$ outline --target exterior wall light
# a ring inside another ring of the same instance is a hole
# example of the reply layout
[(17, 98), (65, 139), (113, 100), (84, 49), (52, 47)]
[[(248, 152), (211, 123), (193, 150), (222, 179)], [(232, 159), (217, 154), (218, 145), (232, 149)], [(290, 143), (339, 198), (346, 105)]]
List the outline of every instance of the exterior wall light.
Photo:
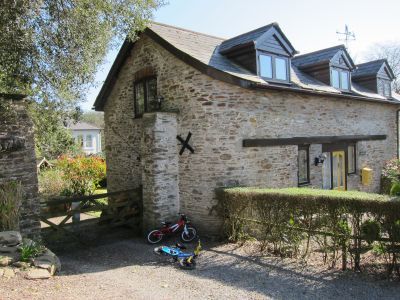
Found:
[(315, 166), (318, 166), (319, 164), (323, 164), (326, 159), (327, 159), (327, 155), (325, 154), (321, 154), (317, 157), (315, 157), (314, 162)]

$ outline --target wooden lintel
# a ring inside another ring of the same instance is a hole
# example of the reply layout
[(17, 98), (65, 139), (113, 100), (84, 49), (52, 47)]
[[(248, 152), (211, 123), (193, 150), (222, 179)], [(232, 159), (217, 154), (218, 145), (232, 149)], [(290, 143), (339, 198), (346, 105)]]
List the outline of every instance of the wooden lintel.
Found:
[(342, 136), (322, 136), (300, 137), (283, 138), (253, 139), (243, 139), (243, 147), (266, 147), (270, 146), (291, 145), (314, 144), (336, 143), (364, 141), (373, 140), (384, 140), (388, 137), (385, 135), (346, 135)]

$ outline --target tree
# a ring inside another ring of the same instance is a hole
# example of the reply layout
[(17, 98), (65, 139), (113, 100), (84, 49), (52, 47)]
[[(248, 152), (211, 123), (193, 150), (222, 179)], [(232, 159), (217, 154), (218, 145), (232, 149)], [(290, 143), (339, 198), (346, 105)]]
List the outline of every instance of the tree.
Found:
[(392, 87), (395, 92), (400, 94), (400, 42), (388, 42), (380, 44), (376, 44), (369, 49), (367, 53), (366, 58), (369, 60), (383, 59), (384, 57), (388, 62), (393, 71), (394, 75), (396, 76), (396, 80), (393, 83)]
[(85, 112), (81, 115), (80, 120), (95, 125), (100, 128), (104, 128), (104, 112), (90, 111), (89, 112)]
[(118, 45), (126, 37), (130, 40), (134, 40), (137, 32), (144, 28), (155, 9), (164, 4), (162, 0), (4, 0), (0, 0), (0, 93), (20, 93), (28, 95), (36, 102), (30, 106), (35, 127), (35, 137), (38, 154), (53, 157), (58, 155), (71, 146), (71, 138), (63, 123), (76, 113), (75, 107), (84, 97), (85, 93), (94, 80), (94, 76), (109, 49)]
[(35, 148), (37, 157), (45, 157), (49, 159), (53, 159), (63, 154), (73, 154), (79, 150), (73, 138), (71, 133), (65, 125), (72, 120), (76, 120), (80, 117), (81, 113), (79, 110), (65, 110), (62, 106), (58, 106), (57, 103), (42, 101), (41, 103), (31, 102), (29, 108), (30, 114), (35, 124)]
[(152, 16), (153, 11), (163, 4), (163, 0), (4, 0), (0, 0), (0, 92), (11, 93), (25, 93), (31, 95), (39, 102), (44, 100), (53, 102), (68, 103), (76, 103), (83, 98), (84, 93), (92, 82), (95, 73), (109, 48), (114, 46), (123, 38), (134, 39), (137, 32), (143, 28)]

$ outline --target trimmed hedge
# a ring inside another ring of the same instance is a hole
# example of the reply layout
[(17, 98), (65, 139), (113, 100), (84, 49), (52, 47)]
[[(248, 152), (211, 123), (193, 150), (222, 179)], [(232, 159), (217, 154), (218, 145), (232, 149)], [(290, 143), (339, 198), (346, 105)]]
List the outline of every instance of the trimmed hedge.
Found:
[(353, 259), (355, 269), (360, 270), (361, 253), (366, 248), (371, 247), (379, 248), (379, 253), (388, 257), (388, 271), (397, 270), (396, 256), (400, 249), (400, 200), (384, 195), (352, 191), (339, 191), (302, 188), (268, 189), (241, 187), (218, 190), (218, 196), (223, 213), (228, 237), (232, 240), (238, 240), (254, 236), (261, 240), (263, 247), (281, 255), (300, 256), (306, 257), (313, 244), (318, 244), (320, 249), (324, 251), (324, 260), (329, 261), (334, 265), (338, 259), (342, 257), (342, 266), (345, 270), (349, 254)]

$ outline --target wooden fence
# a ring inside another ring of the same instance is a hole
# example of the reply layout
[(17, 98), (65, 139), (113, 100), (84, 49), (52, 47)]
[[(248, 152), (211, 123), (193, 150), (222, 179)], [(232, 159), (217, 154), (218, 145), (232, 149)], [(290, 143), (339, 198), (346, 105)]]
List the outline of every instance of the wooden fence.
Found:
[(43, 233), (48, 230), (61, 232), (79, 240), (79, 234), (89, 226), (102, 227), (113, 227), (125, 225), (136, 227), (141, 226), (142, 206), (142, 201), (141, 188), (86, 196), (66, 197), (61, 197), (44, 200), (41, 201), (41, 212), (39, 216), (41, 221), (50, 227), (42, 228)]

